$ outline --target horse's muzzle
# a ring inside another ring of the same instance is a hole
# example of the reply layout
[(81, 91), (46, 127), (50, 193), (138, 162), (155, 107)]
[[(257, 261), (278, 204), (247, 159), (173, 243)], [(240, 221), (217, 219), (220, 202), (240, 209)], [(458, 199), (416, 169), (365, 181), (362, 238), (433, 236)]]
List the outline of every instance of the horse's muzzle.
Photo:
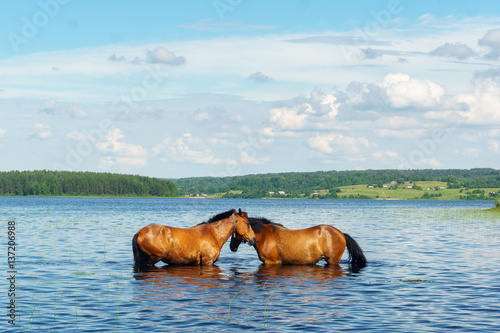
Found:
[(257, 242), (255, 237), (253, 237), (248, 240), (248, 244), (251, 246), (255, 245)]

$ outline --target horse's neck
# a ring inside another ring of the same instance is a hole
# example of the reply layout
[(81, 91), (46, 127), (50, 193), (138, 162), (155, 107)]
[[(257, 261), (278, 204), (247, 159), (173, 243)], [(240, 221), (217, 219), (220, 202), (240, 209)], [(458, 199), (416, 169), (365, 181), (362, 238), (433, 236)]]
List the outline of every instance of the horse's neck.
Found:
[(231, 217), (215, 222), (211, 223), (207, 225), (211, 230), (213, 234), (217, 240), (221, 248), (224, 244), (229, 238), (233, 232), (234, 227), (232, 221), (232, 215)]

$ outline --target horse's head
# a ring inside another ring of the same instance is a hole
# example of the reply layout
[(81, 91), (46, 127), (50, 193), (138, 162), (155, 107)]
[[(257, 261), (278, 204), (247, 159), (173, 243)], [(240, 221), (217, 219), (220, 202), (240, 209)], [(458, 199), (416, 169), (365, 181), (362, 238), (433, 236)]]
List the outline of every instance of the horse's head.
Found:
[(231, 242), (231, 245), (234, 237), (240, 239), (238, 246), (242, 242), (248, 242), (249, 245), (254, 245), (256, 242), (256, 237), (248, 219), (248, 214), (240, 210), (234, 214), (233, 217), (234, 226), (234, 230)]
[(241, 237), (236, 234), (233, 234), (231, 237), (230, 245), (230, 249), (232, 252), (236, 252), (237, 251), (239, 246), (243, 240)]
[[(239, 245), (243, 242), (244, 242), (244, 238), (237, 233), (233, 233), (230, 243), (230, 249), (232, 252), (236, 252), (238, 249)], [(252, 227), (253, 223), (254, 222), (251, 222), (256, 219), (251, 219), (253, 220), (248, 222), (255, 236), (255, 232)], [(254, 245), (256, 244), (256, 240), (255, 242), (249, 242), (249, 245)], [(248, 220), (248, 217), (246, 213), (244, 211), (243, 213), (247, 218)]]

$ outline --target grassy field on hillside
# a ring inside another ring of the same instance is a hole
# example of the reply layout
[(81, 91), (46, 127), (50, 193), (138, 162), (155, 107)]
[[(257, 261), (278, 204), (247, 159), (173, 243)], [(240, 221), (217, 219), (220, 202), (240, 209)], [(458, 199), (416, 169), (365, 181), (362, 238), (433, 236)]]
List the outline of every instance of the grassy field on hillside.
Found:
[[(446, 189), (446, 182), (430, 181), (421, 181), (416, 184), (422, 189), (408, 189), (404, 187), (409, 186), (415, 187), (414, 183), (407, 183), (399, 185), (398, 189), (380, 188), (369, 188), (365, 185), (360, 185), (340, 187), (341, 192), (337, 193), (340, 198), (355, 196), (365, 196), (371, 199), (387, 199), (398, 200), (421, 199), (427, 192), (427, 199), (438, 200), (462, 200), (461, 196), (465, 196), (467, 192), (473, 191), (462, 188), (460, 189)], [(498, 189), (489, 189), (486, 188), (478, 190), (484, 190), (486, 197), (489, 192), (498, 192)]]
[[(473, 194), (473, 191), (484, 191), (484, 200), (488, 200), (488, 194), (491, 192), (500, 192), (500, 189), (483, 188), (479, 189), (467, 189), (463, 188), (455, 189), (447, 189), (447, 183), (436, 181), (422, 181), (415, 183), (406, 182), (405, 184), (398, 184), (398, 189), (391, 189), (389, 184), (385, 184), (388, 188), (370, 188), (366, 185), (355, 185), (339, 187), (340, 192), (337, 191), (338, 199), (355, 199), (360, 198), (364, 199), (393, 200), (412, 200), (417, 199), (440, 200), (464, 200), (464, 196), (471, 195), (474, 199), (478, 194)], [(328, 194), (328, 190), (317, 190), (308, 197), (303, 194), (292, 198), (309, 198), (314, 199)], [(212, 198), (222, 198), (226, 193), (218, 193), (205, 197)], [(231, 194), (238, 194), (243, 191), (230, 191)], [(415, 189), (415, 185), (421, 188), (422, 189)], [(412, 185), (412, 189), (405, 188)], [(283, 196), (283, 198), (290, 198), (290, 196)], [(274, 198), (280, 198), (275, 196)]]

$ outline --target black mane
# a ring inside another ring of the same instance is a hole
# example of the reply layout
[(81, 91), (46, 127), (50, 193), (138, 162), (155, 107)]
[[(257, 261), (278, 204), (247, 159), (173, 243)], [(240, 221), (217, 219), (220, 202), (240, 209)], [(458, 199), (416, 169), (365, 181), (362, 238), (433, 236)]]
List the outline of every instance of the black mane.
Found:
[(282, 224), (276, 223), (269, 220), (265, 218), (254, 218), (250, 217), (249, 220), (251, 226), (254, 232), (261, 232), (264, 224), (270, 225), (274, 225), (282, 227), (284, 227)]
[(235, 209), (234, 209), (215, 215), (213, 217), (206, 221), (198, 224), (198, 225), (207, 224), (208, 224), (219, 221), (223, 219), (229, 218), (229, 217), (237, 212)]

